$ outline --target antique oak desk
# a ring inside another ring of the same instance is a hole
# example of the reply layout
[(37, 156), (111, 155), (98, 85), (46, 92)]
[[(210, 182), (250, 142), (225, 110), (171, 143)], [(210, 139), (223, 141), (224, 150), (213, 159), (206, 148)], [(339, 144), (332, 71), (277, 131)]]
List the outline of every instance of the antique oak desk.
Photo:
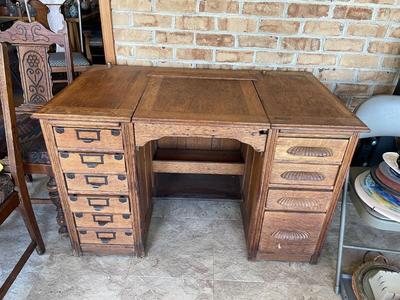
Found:
[(79, 256), (82, 252), (109, 253), (131, 253), (144, 256), (146, 239), (152, 213), (152, 198), (157, 187), (156, 174), (207, 174), (237, 176), (240, 180), (242, 203), (242, 214), (249, 258), (316, 262), (318, 258), (347, 170), (357, 142), (358, 132), (369, 130), (321, 84), (311, 74), (299, 72), (222, 71), (218, 70), (188, 70), (118, 66), (86, 72), (70, 86), (64, 90), (34, 116), (40, 119), (60, 194), (74, 253)]

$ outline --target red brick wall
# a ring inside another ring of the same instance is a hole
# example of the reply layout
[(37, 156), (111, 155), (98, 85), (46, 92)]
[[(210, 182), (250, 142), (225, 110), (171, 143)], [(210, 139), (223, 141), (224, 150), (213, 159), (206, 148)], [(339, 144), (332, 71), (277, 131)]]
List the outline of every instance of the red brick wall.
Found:
[(118, 64), (188, 67), (193, 68), (274, 69), (303, 70), (310, 71), (350, 106), (354, 107), (358, 103), (374, 94), (391, 93), (397, 81), (400, 64), (400, 0), (350, 0), (314, 1), (306, 0), (295, 2), (291, 1), (229, 0), (112, 0), (114, 35)]

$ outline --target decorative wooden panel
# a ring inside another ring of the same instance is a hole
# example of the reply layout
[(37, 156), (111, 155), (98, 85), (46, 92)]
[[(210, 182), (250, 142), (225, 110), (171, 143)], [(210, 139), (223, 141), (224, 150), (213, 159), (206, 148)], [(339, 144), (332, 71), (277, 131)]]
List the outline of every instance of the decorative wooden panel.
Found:
[(0, 32), (0, 43), (8, 43), (17, 47), (19, 59), (19, 65), (21, 77), (21, 81), (24, 93), (24, 106), (26, 111), (34, 111), (36, 106), (40, 106), (46, 103), (53, 97), (52, 88), (51, 69), (48, 62), (48, 56), (49, 46), (55, 44), (65, 48), (65, 58), (68, 83), (71, 83), (73, 79), (73, 72), (72, 57), (68, 40), (67, 27), (65, 21), (63, 29), (56, 33), (51, 31), (38, 22), (26, 23), (21, 21), (17, 21), (7, 30)]
[(21, 77), (21, 82), (24, 93), (24, 104), (42, 105), (49, 101), (53, 97), (52, 90), (51, 70), (48, 61), (48, 47), (22, 46), (18, 46), (19, 61), (20, 61), (19, 65)]

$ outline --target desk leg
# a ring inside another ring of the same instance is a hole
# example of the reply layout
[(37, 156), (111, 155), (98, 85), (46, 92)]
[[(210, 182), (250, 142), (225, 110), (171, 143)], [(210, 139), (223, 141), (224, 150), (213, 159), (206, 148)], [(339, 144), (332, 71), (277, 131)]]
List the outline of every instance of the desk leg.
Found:
[(59, 227), (58, 232), (61, 234), (68, 234), (67, 226), (61, 204), (60, 199), (60, 197), (57, 188), (56, 182), (54, 177), (51, 177), (48, 182), (47, 187), (50, 199), (55, 206), (56, 207), (57, 215), (56, 217), (57, 223)]
[(144, 256), (145, 252), (145, 247), (152, 211), (152, 144), (151, 142), (142, 147), (136, 148), (135, 143), (133, 124), (123, 124), (124, 146), (126, 153), (126, 163), (129, 182), (129, 193), (131, 201), (131, 206), (133, 218), (133, 229), (135, 233), (135, 251), (138, 256)]

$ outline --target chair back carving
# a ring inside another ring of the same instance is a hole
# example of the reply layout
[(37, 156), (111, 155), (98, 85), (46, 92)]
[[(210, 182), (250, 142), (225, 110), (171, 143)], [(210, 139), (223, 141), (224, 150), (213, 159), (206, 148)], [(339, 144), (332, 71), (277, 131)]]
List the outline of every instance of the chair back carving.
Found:
[(52, 88), (53, 85), (51, 75), (51, 69), (49, 63), (49, 47), (54, 44), (64, 47), (68, 85), (73, 81), (73, 68), (72, 57), (69, 44), (67, 26), (65, 22), (63, 29), (56, 33), (46, 28), (41, 24), (37, 22), (27, 23), (21, 21), (17, 21), (7, 30), (0, 32), (0, 43), (7, 43), (16, 46), (18, 52), (19, 66), (21, 78), (21, 82), (24, 94), (24, 111), (34, 111), (49, 101), (53, 97)]

